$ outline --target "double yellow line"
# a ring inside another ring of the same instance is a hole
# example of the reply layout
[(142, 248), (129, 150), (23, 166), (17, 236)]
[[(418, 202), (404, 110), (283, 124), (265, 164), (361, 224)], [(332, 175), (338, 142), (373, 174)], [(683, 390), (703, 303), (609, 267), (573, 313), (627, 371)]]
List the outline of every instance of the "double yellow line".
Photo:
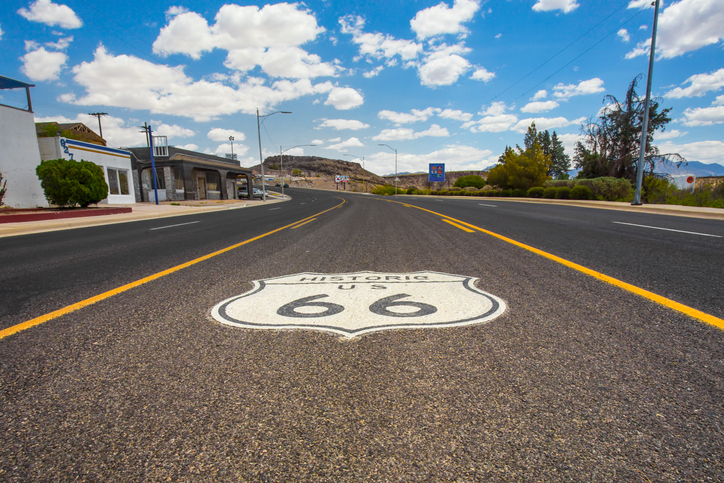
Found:
[(347, 201), (343, 200), (339, 205), (293, 223), (244, 241), (184, 263), (133, 282), (76, 303), (5, 329), (0, 331), (0, 340), (17, 333), (78, 310), (106, 299), (176, 272), (258, 240), (288, 228), (297, 228), (312, 221), (319, 216), (343, 205)]
[(493, 232), (439, 213), (405, 203), (400, 203), (407, 207), (415, 208), (441, 217), (443, 221), (469, 233), (477, 231), (481, 232), (556, 262), (575, 270), (640, 296), (711, 325), (724, 331), (724, 320), (641, 288), (606, 275), (557, 256)]

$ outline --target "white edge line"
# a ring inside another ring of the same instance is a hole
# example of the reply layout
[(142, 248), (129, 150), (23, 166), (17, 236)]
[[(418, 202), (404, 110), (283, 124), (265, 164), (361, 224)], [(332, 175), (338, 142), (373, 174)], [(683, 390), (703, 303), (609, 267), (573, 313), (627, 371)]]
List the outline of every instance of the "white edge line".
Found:
[(618, 224), (639, 227), (647, 228), (652, 229), (662, 230), (694, 235), (712, 237), (719, 238), (723, 238), (722, 236), (718, 235), (709, 234), (694, 232), (673, 229), (660, 227), (651, 226), (621, 222), (614, 221), (613, 224)]
[(497, 207), (497, 205), (483, 204), (479, 204), (479, 206)]
[(159, 230), (169, 228), (187, 225), (198, 223), (201, 221), (193, 221), (195, 222), (190, 222), (186, 223), (171, 225), (162, 227), (152, 228), (148, 230), (150, 231)]

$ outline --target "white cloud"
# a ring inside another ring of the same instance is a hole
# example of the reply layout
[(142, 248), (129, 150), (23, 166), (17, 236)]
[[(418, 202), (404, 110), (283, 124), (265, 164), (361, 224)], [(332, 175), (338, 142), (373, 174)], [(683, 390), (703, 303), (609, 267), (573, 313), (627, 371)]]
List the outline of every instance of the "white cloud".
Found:
[(603, 84), (604, 82), (599, 78), (595, 78), (583, 81), (578, 84), (571, 84), (565, 85), (560, 83), (554, 86), (554, 96), (560, 99), (568, 99), (575, 96), (592, 94), (604, 92)]
[(649, 55), (650, 49), (651, 39), (647, 39), (638, 43), (636, 47), (632, 51), (628, 52), (625, 56), (626, 59), (632, 59), (641, 56), (645, 55)]
[[(138, 122), (125, 121), (121, 118), (110, 115), (105, 115), (101, 119), (103, 130), (103, 136), (110, 147), (123, 147), (146, 146), (146, 140), (145, 136), (139, 129)], [(96, 133), (99, 133), (98, 124), (98, 119), (94, 116), (86, 114), (80, 114), (74, 118), (69, 118), (62, 116), (36, 116), (35, 122), (48, 122), (71, 123), (79, 122), (84, 124)], [(152, 125), (155, 133), (156, 126)]]
[(369, 56), (375, 59), (391, 59), (398, 56), (403, 60), (408, 61), (417, 58), (423, 51), (423, 46), (413, 41), (400, 40), (390, 36), (377, 33), (364, 33), (362, 30), (366, 21), (361, 17), (352, 15), (341, 18), (339, 21), (343, 33), (353, 35), (353, 42), (359, 46), (359, 52), (360, 56)]
[(259, 8), (255, 6), (224, 5), (219, 10), (212, 26), (199, 14), (174, 6), (166, 13), (170, 19), (167, 26), (163, 28), (153, 45), (154, 52), (163, 55), (181, 53), (198, 60), (203, 53), (219, 48), (228, 52), (224, 65), (231, 69), (245, 72), (259, 66), (269, 76), (302, 79), (324, 76), (336, 76), (339, 69), (334, 63), (324, 63), (319, 56), (304, 51), (300, 46), (315, 39), (324, 29), (318, 26), (315, 17), (298, 4), (280, 3)]
[(190, 151), (194, 151), (198, 152), (199, 147), (195, 144), (191, 143), (183, 145), (174, 145), (174, 147)]
[(538, 0), (536, 4), (532, 7), (534, 11), (542, 11), (563, 10), (564, 13), (569, 13), (579, 7), (575, 0)]
[(660, 153), (677, 153), (681, 155), (689, 161), (700, 161), (706, 163), (722, 163), (722, 153), (724, 153), (724, 141), (704, 141), (685, 144), (675, 144), (669, 141), (657, 145)]
[(469, 70), (471, 66), (469, 61), (459, 55), (455, 48), (445, 48), (427, 56), (423, 63), (418, 70), (418, 74), (421, 80), (421, 84), (427, 86), (442, 86), (454, 84), (458, 79), (462, 75)]
[(558, 102), (551, 100), (547, 101), (542, 101), (530, 102), (525, 106), (521, 108), (522, 112), (532, 113), (536, 113), (548, 111), (556, 108), (560, 105)]
[(349, 108), (362, 101), (361, 95), (350, 89), (335, 87), (329, 82), (314, 85), (307, 78), (294, 81), (280, 80), (267, 87), (262, 79), (250, 78), (232, 88), (219, 81), (215, 82), (203, 80), (195, 81), (184, 74), (183, 67), (172, 67), (156, 64), (128, 55), (113, 56), (101, 45), (96, 49), (93, 61), (81, 63), (73, 68), (75, 82), (85, 87), (86, 95), (78, 99), (74, 94), (60, 95), (60, 101), (82, 105), (111, 106), (147, 110), (153, 113), (183, 116), (199, 121), (208, 121), (223, 115), (241, 112), (253, 115), (258, 108), (264, 111), (277, 104), (304, 96), (331, 93), (327, 103), (341, 109)]
[[(724, 37), (724, 2), (711, 0), (683, 0), (670, 4), (659, 16), (656, 53), (663, 58), (673, 58), (709, 45), (718, 44)], [(632, 58), (642, 55), (648, 54), (650, 41), (638, 44), (636, 49), (627, 54), (626, 58)], [(631, 2), (629, 8), (651, 7), (649, 1), (640, 0)]]
[(566, 152), (569, 156), (573, 157), (575, 154), (575, 147), (578, 141), (584, 141), (584, 136), (577, 134), (557, 134), (557, 136), (563, 145)]
[(70, 7), (53, 3), (49, 0), (37, 0), (29, 5), (29, 9), (21, 8), (16, 12), (30, 21), (39, 22), (51, 26), (57, 26), (67, 29), (74, 29), (82, 27), (82, 22)]
[(433, 124), (428, 130), (424, 131), (416, 132), (412, 129), (408, 128), (404, 128), (386, 129), (371, 139), (378, 141), (388, 141), (405, 140), (418, 139), (424, 137), (449, 137), (449, 133), (446, 128), (441, 128), (439, 125)]
[(683, 84), (691, 83), (690, 87), (684, 88), (678, 87), (666, 93), (665, 97), (670, 98), (695, 97), (699, 97), (710, 91), (718, 91), (724, 87), (724, 67), (710, 74), (697, 74), (688, 78)]
[(384, 68), (383, 66), (379, 66), (369, 71), (363, 73), (364, 78), (369, 78), (376, 77)]
[(358, 130), (365, 129), (370, 127), (369, 125), (357, 120), (335, 119), (325, 119), (319, 126), (318, 128), (332, 128), (338, 130)]
[(363, 147), (364, 145), (357, 137), (352, 137), (347, 140), (343, 142), (325, 147), (325, 149), (335, 150), (341, 152), (347, 152), (347, 148), (354, 147)]
[(681, 137), (687, 134), (686, 132), (682, 132), (678, 130), (663, 131), (665, 132), (657, 131), (654, 136), (656, 141), (663, 140), (672, 139), (676, 138)]
[(458, 121), (466, 122), (472, 120), (472, 114), (457, 110), (446, 109), (438, 113), (438, 116), (445, 119), (450, 119)]
[(33, 81), (45, 81), (56, 80), (67, 60), (67, 55), (62, 52), (50, 52), (41, 47), (36, 50), (27, 53), (21, 58), (23, 65), (20, 70)]
[(622, 28), (617, 33), (618, 36), (623, 42), (628, 43), (630, 40), (630, 35), (627, 30)]
[(532, 100), (536, 101), (538, 100), (545, 99), (547, 96), (547, 91), (545, 90), (540, 90), (536, 92), (537, 93), (533, 96)]
[(319, 145), (321, 145), (325, 144), (325, 141), (317, 139), (316, 140), (312, 140), (310, 144)]
[(346, 88), (334, 87), (329, 94), (327, 99), (324, 104), (333, 106), (338, 110), (349, 110), (361, 106), (364, 102), (363, 96), (357, 91), (351, 88)]
[(490, 72), (483, 68), (478, 68), (470, 78), (474, 80), (479, 80), (485, 82), (492, 80), (496, 76), (495, 73)]
[(679, 121), (688, 126), (705, 126), (724, 123), (724, 106), (718, 106), (703, 108), (687, 108), (683, 114), (685, 119)]
[(629, 9), (638, 8), (651, 8), (651, 0), (632, 0), (629, 4), (627, 8)]
[[(412, 154), (398, 153), (398, 172), (416, 172), (420, 171), (427, 172), (429, 163), (445, 163), (447, 171), (466, 170), (481, 170), (495, 163), (497, 156), (492, 156), (492, 151), (479, 149), (474, 147), (462, 145), (449, 145), (440, 150), (425, 154)], [(383, 174), (394, 173), (395, 167), (395, 154), (389, 151), (381, 151), (366, 158), (366, 168), (373, 172)]]
[(480, 112), (481, 115), (491, 116), (502, 115), (505, 111), (510, 109), (510, 107), (506, 106), (505, 102), (499, 101), (493, 103), (486, 109)]
[[(207, 150), (206, 152), (210, 154), (214, 154), (221, 157), (225, 157), (227, 154), (231, 154), (231, 144), (227, 139), (225, 143), (218, 145), (214, 150), (210, 152)], [(245, 156), (249, 152), (249, 147), (243, 144), (234, 142), (233, 149), (238, 161), (241, 156)]]
[(416, 15), (410, 22), (411, 28), (416, 34), (418, 39), (421, 40), (439, 35), (450, 34), (466, 35), (469, 31), (461, 24), (470, 21), (478, 10), (480, 6), (477, 0), (455, 0), (453, 7), (449, 7), (444, 3), (419, 11)]
[(154, 128), (153, 130), (155, 135), (166, 136), (170, 138), (179, 137), (190, 137), (196, 134), (193, 130), (176, 125), (168, 125), (161, 122), (152, 120), (151, 124)]
[(583, 117), (569, 121), (569, 120), (563, 117), (559, 117), (555, 118), (528, 118), (519, 120), (512, 128), (512, 130), (520, 133), (526, 133), (531, 124), (535, 122), (538, 131), (551, 130), (551, 129), (565, 127), (573, 125), (579, 125), (587, 118)]
[(377, 114), (380, 119), (385, 119), (393, 122), (399, 125), (402, 124), (425, 121), (440, 111), (440, 109), (429, 107), (423, 110), (412, 109), (410, 113), (402, 113), (386, 110), (381, 111)]
[(233, 130), (220, 128), (212, 128), (207, 134), (207, 136), (210, 140), (220, 142), (229, 140), (230, 135), (234, 137), (234, 141), (244, 141), (246, 138), (245, 134), (241, 132)]

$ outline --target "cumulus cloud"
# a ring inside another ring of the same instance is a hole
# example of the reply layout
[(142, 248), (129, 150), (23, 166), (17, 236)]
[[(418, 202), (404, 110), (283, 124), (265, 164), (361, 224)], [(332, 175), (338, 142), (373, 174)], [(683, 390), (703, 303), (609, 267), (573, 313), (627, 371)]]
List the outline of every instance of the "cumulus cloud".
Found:
[(552, 100), (548, 101), (536, 101), (528, 103), (527, 105), (521, 108), (522, 112), (532, 113), (536, 113), (548, 111), (559, 107), (559, 103), (555, 101)]
[(415, 32), (418, 39), (421, 40), (444, 34), (456, 34), (462, 36), (467, 35), (468, 31), (462, 24), (471, 20), (480, 7), (478, 1), (474, 0), (456, 0), (451, 8), (444, 3), (419, 11), (414, 18), (410, 21), (411, 29)]
[(376, 77), (384, 68), (383, 66), (379, 66), (369, 71), (363, 73), (364, 78), (369, 78)]
[(325, 119), (317, 128), (332, 128), (338, 130), (358, 130), (365, 129), (370, 127), (369, 125), (357, 120), (337, 119)]
[(422, 85), (429, 86), (442, 86), (454, 84), (458, 79), (462, 75), (470, 69), (471, 65), (469, 61), (461, 56), (462, 53), (466, 53), (470, 50), (456, 46), (449, 47), (444, 46), (439, 50), (427, 56), (418, 70), (418, 74)]
[(275, 81), (271, 86), (265, 85), (263, 79), (251, 78), (232, 87), (220, 81), (194, 80), (185, 75), (182, 68), (156, 64), (128, 55), (113, 56), (101, 45), (96, 50), (92, 61), (79, 64), (73, 68), (74, 80), (85, 88), (86, 94), (78, 99), (74, 94), (60, 95), (60, 101), (81, 105), (96, 105), (148, 110), (153, 113), (183, 116), (199, 121), (208, 121), (223, 115), (240, 112), (254, 114), (258, 108), (264, 111), (280, 103), (310, 95), (329, 94), (326, 104), (332, 105), (338, 109), (348, 109), (362, 103), (362, 96), (352, 89), (336, 87), (329, 82), (314, 85), (308, 79)]
[(67, 29), (76, 29), (82, 26), (82, 22), (72, 9), (65, 5), (56, 4), (49, 0), (36, 0), (29, 5), (29, 9), (21, 8), (17, 11), (18, 14), (31, 21), (45, 24), (49, 26), (57, 26)]
[(536, 4), (532, 7), (534, 11), (546, 11), (561, 10), (565, 13), (569, 13), (579, 7), (579, 4), (574, 0), (538, 0)]
[(400, 113), (387, 110), (383, 110), (378, 113), (378, 118), (391, 121), (399, 125), (402, 124), (425, 121), (440, 111), (440, 109), (429, 107), (422, 110), (412, 109), (410, 113)]
[(687, 132), (682, 132), (678, 130), (663, 131), (665, 132), (657, 131), (654, 136), (655, 140), (663, 140), (672, 139), (676, 138), (681, 137), (687, 134)]
[(341, 152), (347, 152), (348, 148), (353, 147), (363, 147), (364, 145), (357, 137), (352, 137), (347, 140), (342, 142), (325, 147), (325, 149), (335, 150)]
[(387, 141), (406, 140), (417, 139), (425, 137), (449, 137), (449, 133), (446, 128), (443, 128), (438, 125), (434, 124), (428, 129), (429, 130), (416, 132), (412, 129), (408, 128), (404, 128), (386, 129), (371, 139), (378, 141)]
[(210, 140), (220, 142), (229, 140), (229, 136), (233, 136), (235, 141), (244, 141), (246, 138), (245, 134), (241, 132), (233, 130), (220, 128), (212, 128), (207, 134), (207, 136)]
[(310, 54), (302, 49), (301, 45), (313, 41), (324, 29), (318, 26), (314, 16), (298, 4), (281, 3), (260, 8), (254, 6), (224, 5), (217, 12), (215, 25), (210, 25), (200, 14), (178, 7), (173, 7), (167, 11), (168, 23), (161, 31), (153, 46), (155, 52), (163, 56), (179, 53), (198, 60), (204, 53), (216, 48), (228, 51), (224, 65), (230, 69), (245, 72), (258, 66), (270, 76), (303, 79), (325, 76), (337, 76), (339, 69), (335, 63), (324, 63), (319, 56)]
[(555, 118), (528, 118), (519, 120), (512, 128), (512, 130), (521, 133), (526, 133), (531, 124), (535, 121), (536, 127), (539, 131), (548, 130), (575, 125), (579, 125), (586, 120), (585, 116), (577, 119), (569, 120), (563, 117), (559, 117)]
[(578, 84), (571, 84), (565, 85), (560, 83), (553, 87), (554, 92), (554, 96), (560, 99), (568, 99), (575, 96), (586, 95), (604, 92), (603, 84), (604, 82), (599, 78), (595, 78), (583, 81)]
[(721, 153), (724, 152), (724, 141), (703, 141), (684, 144), (676, 144), (670, 141), (666, 141), (657, 145), (660, 152), (665, 153), (678, 153), (684, 157), (689, 161), (700, 161), (706, 163), (717, 163), (721, 162)]
[(471, 79), (475, 80), (479, 80), (485, 82), (492, 80), (496, 76), (495, 73), (490, 72), (483, 68), (477, 68), (471, 77)]
[(198, 145), (191, 143), (183, 145), (173, 145), (177, 148), (186, 150), (191, 151), (198, 151), (199, 148)]
[(53, 52), (47, 51), (43, 46), (26, 54), (21, 58), (23, 64), (20, 70), (30, 79), (36, 81), (49, 81), (58, 79), (60, 73), (67, 60), (67, 55), (62, 52)]
[(537, 93), (533, 96), (532, 100), (536, 101), (539, 100), (544, 99), (546, 98), (548, 94), (546, 90), (540, 90), (536, 92)]
[[(426, 154), (412, 154), (398, 153), (398, 172), (406, 172), (427, 171), (429, 163), (445, 163), (447, 170), (472, 170), (477, 169), (481, 170), (488, 166), (495, 164), (497, 157), (489, 150), (482, 150), (474, 147), (462, 145), (448, 145), (442, 149)], [(366, 158), (366, 166), (369, 171), (384, 174), (394, 172), (394, 153), (387, 151), (381, 151)]]
[(711, 91), (717, 91), (724, 87), (724, 67), (710, 74), (697, 74), (688, 78), (683, 84), (690, 84), (687, 88), (678, 87), (666, 93), (665, 97), (669, 98), (700, 97)]
[(438, 116), (445, 119), (450, 119), (458, 121), (466, 122), (472, 119), (472, 113), (466, 113), (460, 110), (446, 109), (438, 113)]
[(151, 124), (154, 128), (154, 135), (167, 136), (168, 138), (183, 137), (190, 137), (196, 134), (193, 130), (176, 125), (167, 125), (160, 121), (156, 121), (152, 120)]
[[(724, 37), (724, 3), (720, 1), (706, 0), (681, 0), (670, 5), (659, 14), (657, 41), (657, 54), (663, 58), (673, 58), (709, 45), (718, 44)], [(636, 48), (627, 54), (626, 58), (632, 58), (649, 54), (650, 39), (638, 44)], [(650, 8), (650, 1), (638, 0), (629, 3), (629, 8)]]
[(375, 59), (391, 59), (399, 56), (403, 61), (407, 61), (415, 59), (423, 52), (423, 45), (412, 41), (397, 39), (390, 36), (377, 33), (367, 33), (363, 32), (365, 22), (362, 17), (349, 15), (338, 20), (342, 28), (342, 33), (353, 35), (353, 42), (359, 46), (359, 53), (361, 57), (368, 56)]
[(361, 106), (364, 102), (364, 98), (359, 92), (352, 88), (346, 88), (334, 87), (329, 94), (327, 99), (324, 104), (333, 106), (338, 110), (349, 110)]
[(688, 126), (706, 126), (724, 123), (724, 105), (702, 108), (687, 108), (683, 114), (685, 118), (679, 121)]
[(627, 30), (622, 28), (617, 33), (618, 36), (623, 42), (628, 43), (630, 40), (630, 35)]

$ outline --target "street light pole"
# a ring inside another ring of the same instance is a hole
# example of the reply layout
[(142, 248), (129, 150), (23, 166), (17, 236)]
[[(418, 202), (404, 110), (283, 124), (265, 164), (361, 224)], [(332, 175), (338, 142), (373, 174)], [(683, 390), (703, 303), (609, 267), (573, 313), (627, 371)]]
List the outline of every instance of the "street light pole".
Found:
[(653, 25), (651, 43), (646, 94), (644, 105), (639, 161), (637, 168), (637, 173), (634, 198), (632, 205), (642, 205), (641, 198), (643, 176), (643, 166), (645, 159), (645, 154), (649, 117), (649, 111), (651, 92), (652, 77), (653, 73), (657, 26), (659, 8), (660, 0), (655, 0), (655, 8)]
[(363, 193), (366, 193), (366, 177), (364, 177), (365, 165), (365, 158), (364, 156), (360, 158), (360, 157), (348, 154), (344, 154), (344, 156), (348, 156), (356, 159), (360, 159), (362, 160), (363, 174)]
[(233, 146), (234, 136), (229, 136), (229, 138), (231, 146), (231, 159), (234, 160)]
[[(264, 170), (262, 150), (260, 131), (261, 120), (266, 118), (277, 113), (288, 114), (292, 114), (292, 112), (286, 111), (276, 111), (266, 115), (259, 115), (259, 110), (257, 107), (257, 117), (258, 137), (260, 157), (260, 161), (262, 181), (262, 200), (266, 201), (265, 179), (264, 174)], [(252, 186), (251, 196), (253, 200), (253, 186)]]
[(397, 183), (398, 179), (397, 172), (397, 157), (398, 153), (397, 149), (393, 148), (390, 146), (386, 144), (379, 144), (379, 146), (383, 146), (387, 147), (395, 152), (395, 177), (394, 181), (395, 195), (397, 195)]
[(291, 147), (286, 150), (282, 151), (282, 147), (280, 144), (280, 170), (281, 180), (282, 194), (284, 197), (284, 183), (283, 162), (283, 153), (295, 148), (299, 147), (308, 146), (317, 146), (313, 144), (305, 145), (307, 144), (303, 145), (299, 145)]

